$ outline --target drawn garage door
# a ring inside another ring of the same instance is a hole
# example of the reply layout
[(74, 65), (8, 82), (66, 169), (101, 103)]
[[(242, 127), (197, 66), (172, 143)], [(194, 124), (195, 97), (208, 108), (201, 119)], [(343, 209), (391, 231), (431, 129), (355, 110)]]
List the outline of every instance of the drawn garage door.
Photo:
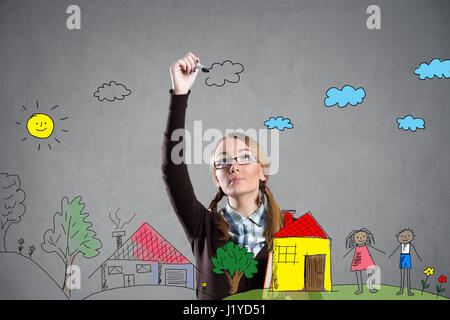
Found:
[(174, 269), (166, 269), (165, 271), (166, 285), (173, 286), (180, 286), (185, 287), (186, 285), (186, 270)]

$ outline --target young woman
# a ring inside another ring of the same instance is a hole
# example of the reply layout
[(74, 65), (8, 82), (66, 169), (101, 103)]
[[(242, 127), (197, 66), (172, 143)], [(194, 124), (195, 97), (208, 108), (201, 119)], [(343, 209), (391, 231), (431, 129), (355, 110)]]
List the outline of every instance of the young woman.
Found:
[(362, 278), (362, 271), (367, 270), (368, 275), (368, 279), (369, 291), (376, 294), (377, 290), (373, 288), (373, 280), (372, 276), (376, 269), (376, 266), (368, 249), (368, 246), (380, 252), (385, 253), (371, 245), (375, 243), (374, 236), (368, 229), (364, 228), (358, 230), (354, 230), (347, 236), (346, 241), (346, 248), (350, 250), (344, 257), (354, 249), (356, 250), (353, 257), (352, 264), (350, 270), (355, 272), (357, 280), (358, 287), (358, 291), (355, 292), (356, 295), (363, 293)]
[[(164, 134), (162, 171), (170, 201), (191, 245), (196, 261), (197, 273), (196, 271), (197, 293), (198, 299), (221, 299), (229, 295), (229, 284), (225, 274), (214, 274), (211, 257), (216, 256), (216, 250), (224, 245), (229, 241), (233, 241), (254, 254), (258, 271), (252, 278), (242, 278), (239, 283), (238, 292), (263, 288), (267, 262), (273, 234), (279, 231), (283, 223), (282, 213), (267, 185), (269, 164), (267, 158), (254, 140), (249, 137), (239, 133), (230, 134), (220, 140), (213, 151), (211, 170), (214, 183), (217, 189), (216, 193), (208, 208), (204, 207), (196, 198), (185, 163), (175, 164), (171, 157), (173, 149), (181, 141), (172, 141), (171, 136), (175, 129), (184, 129), (188, 95), (199, 71), (195, 67), (200, 58), (189, 52), (186, 56), (174, 62), (170, 68), (172, 83), (168, 118)], [(225, 195), (227, 199), (226, 207), (218, 210), (217, 205)]]

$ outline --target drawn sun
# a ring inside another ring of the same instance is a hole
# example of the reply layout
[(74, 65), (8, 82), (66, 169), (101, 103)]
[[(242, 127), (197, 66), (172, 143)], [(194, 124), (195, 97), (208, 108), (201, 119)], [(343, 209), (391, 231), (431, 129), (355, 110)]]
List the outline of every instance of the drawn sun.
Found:
[[(22, 106), (22, 110), (26, 112), (26, 121), (22, 122), (16, 122), (16, 124), (21, 126), (26, 123), (25, 127), (27, 132), (32, 138), (32, 139), (37, 141), (38, 145), (38, 152), (41, 148), (41, 143), (46, 143), (49, 149), (52, 150), (51, 142), (56, 141), (57, 143), (61, 143), (59, 139), (58, 140), (60, 132), (68, 132), (68, 129), (59, 129), (59, 123), (54, 120), (55, 119), (62, 121), (66, 120), (70, 117), (66, 117), (60, 118), (55, 116), (56, 111), (55, 110), (60, 106), (56, 105), (44, 113), (39, 111), (39, 106), (38, 101), (36, 101), (35, 112), (30, 111), (24, 106)], [(24, 141), (30, 137), (26, 136), (21, 140)]]

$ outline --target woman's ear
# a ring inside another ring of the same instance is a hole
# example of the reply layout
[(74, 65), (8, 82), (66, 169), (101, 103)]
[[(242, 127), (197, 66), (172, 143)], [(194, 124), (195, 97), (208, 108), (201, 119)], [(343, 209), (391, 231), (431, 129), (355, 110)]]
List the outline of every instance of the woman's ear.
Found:
[(214, 176), (217, 189), (219, 189), (221, 187), (218, 180), (217, 176)]
[(264, 170), (265, 169), (261, 168), (260, 179), (262, 181), (266, 181), (267, 178), (266, 177), (264, 174)]

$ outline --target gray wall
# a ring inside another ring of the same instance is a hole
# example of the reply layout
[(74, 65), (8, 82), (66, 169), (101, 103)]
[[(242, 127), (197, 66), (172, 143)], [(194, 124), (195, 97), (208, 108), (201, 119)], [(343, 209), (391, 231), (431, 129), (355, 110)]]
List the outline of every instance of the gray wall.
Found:
[[(33, 259), (59, 283), (63, 282), (64, 266), (57, 256), (40, 249), (44, 232), (51, 227), (54, 214), (60, 210), (61, 198), (81, 196), (93, 227), (103, 244), (99, 255), (88, 260), (79, 255), (76, 262), (82, 269), (82, 289), (73, 293), (73, 298), (83, 298), (101, 288), (86, 277), (114, 252), (113, 225), (107, 214), (120, 209), (137, 215), (125, 228), (128, 239), (139, 227), (141, 222), (147, 222), (192, 262), (194, 258), (182, 229), (170, 205), (161, 176), (161, 147), (171, 87), (169, 66), (188, 51), (198, 55), (206, 66), (228, 59), (245, 67), (238, 83), (227, 83), (222, 87), (204, 85), (205, 74), (199, 74), (190, 97), (185, 127), (193, 132), (193, 121), (202, 121), (203, 129), (265, 129), (264, 121), (278, 115), (289, 118), (295, 127), (280, 132), (280, 167), (278, 173), (269, 179), (269, 185), (281, 207), (302, 213), (310, 211), (332, 238), (332, 272), (334, 284), (357, 282), (350, 270), (351, 254), (345, 258), (345, 238), (351, 230), (366, 227), (375, 234), (376, 247), (390, 254), (397, 245), (395, 233), (409, 226), (416, 234), (415, 245), (424, 262), (413, 257), (413, 286), (419, 288), (425, 267), (434, 267), (436, 275), (449, 273), (449, 245), (450, 172), (449, 79), (420, 79), (412, 72), (423, 62), (449, 58), (449, 1), (362, 1), (358, 0), (320, 1), (217, 1), (118, 1), (37, 1), (1, 0), (0, 5), (1, 134), (0, 172), (19, 175), (26, 198), (26, 211), (20, 222), (11, 226), (6, 236), (7, 251), (17, 251), (17, 239), (24, 238), (25, 253), (29, 245), (36, 245)], [(362, 104), (343, 108), (324, 106), (327, 89), (347, 85), (365, 88), (366, 96)], [(35, 111), (36, 100), (43, 112), (52, 110), (56, 130), (51, 138), (40, 140), (29, 135), (24, 124)], [(207, 164), (191, 164), (188, 169), (198, 198), (206, 207), (216, 193)], [(381, 267), (382, 283), (399, 284), (398, 254), (389, 259), (373, 250), (373, 259)], [(125, 85), (132, 92), (122, 100), (100, 101), (93, 95), (99, 86), (112, 80)], [(414, 132), (397, 129), (396, 119), (409, 114), (425, 119), (425, 129)], [(381, 30), (368, 30), (366, 7), (375, 3), (381, 7)], [(81, 30), (68, 30), (66, 8), (73, 3), (81, 7)], [(156, 292), (147, 298), (161, 298)], [(39, 290), (30, 283), (28, 290)]]

